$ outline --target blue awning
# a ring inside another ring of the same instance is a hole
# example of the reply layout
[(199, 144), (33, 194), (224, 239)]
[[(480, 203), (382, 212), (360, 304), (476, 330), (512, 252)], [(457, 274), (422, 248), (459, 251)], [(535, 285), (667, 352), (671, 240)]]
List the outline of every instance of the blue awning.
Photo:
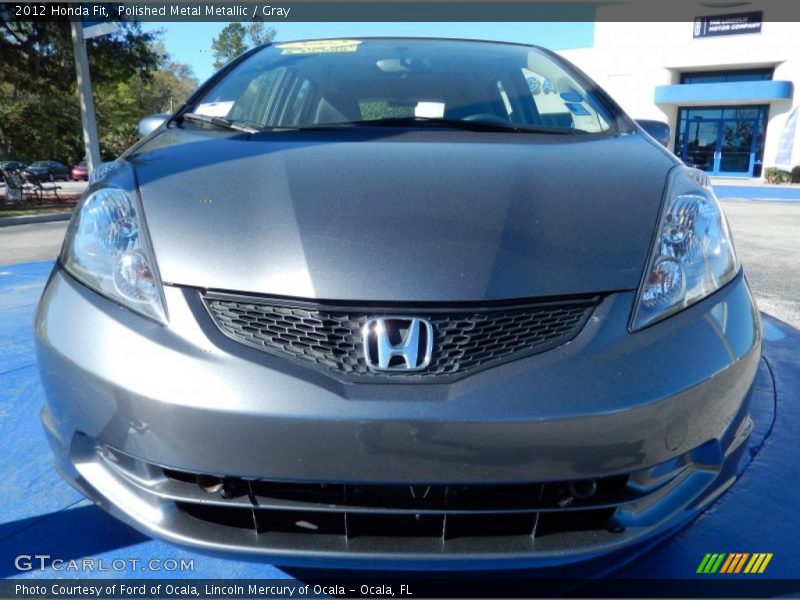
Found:
[(793, 83), (789, 81), (749, 81), (714, 83), (667, 85), (656, 87), (655, 92), (655, 104), (680, 104), (684, 105), (718, 103), (745, 103), (764, 102), (776, 100), (791, 100), (793, 96)]

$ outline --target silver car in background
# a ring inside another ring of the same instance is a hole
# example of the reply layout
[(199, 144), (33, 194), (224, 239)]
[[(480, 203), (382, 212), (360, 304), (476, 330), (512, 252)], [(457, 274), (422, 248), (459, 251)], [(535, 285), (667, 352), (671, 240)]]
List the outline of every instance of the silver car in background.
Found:
[(47, 401), (41, 416), (63, 477), (107, 511), (147, 534), (202, 549), (259, 554), (279, 564), (438, 568), (535, 567), (586, 560), (636, 545), (688, 521), (733, 483), (752, 426), (747, 406), (761, 352), (761, 324), (722, 213), (705, 174), (682, 165), (579, 71), (550, 52), (531, 46), (471, 41), (416, 39), (341, 39), (279, 43), (256, 48), (229, 64), (121, 158), (97, 170), (76, 211), (36, 315), (37, 350)]

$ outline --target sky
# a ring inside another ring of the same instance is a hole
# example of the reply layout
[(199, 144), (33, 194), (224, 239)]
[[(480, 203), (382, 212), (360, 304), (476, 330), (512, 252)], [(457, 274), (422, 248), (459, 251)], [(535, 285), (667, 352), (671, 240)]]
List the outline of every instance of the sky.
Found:
[[(458, 23), (406, 23), (394, 22), (372, 23), (319, 23), (287, 22), (274, 25), (277, 30), (277, 40), (288, 40), (341, 37), (386, 36), (419, 36), (475, 38), (536, 44), (553, 50), (591, 46), (593, 39), (593, 23), (576, 22), (562, 23), (539, 22), (485, 23), (470, 22)], [(213, 74), (213, 57), (211, 53), (211, 41), (227, 23), (209, 22), (179, 23), (167, 22), (150, 22), (142, 24), (146, 31), (163, 30), (166, 49), (176, 61), (190, 64), (201, 83)]]

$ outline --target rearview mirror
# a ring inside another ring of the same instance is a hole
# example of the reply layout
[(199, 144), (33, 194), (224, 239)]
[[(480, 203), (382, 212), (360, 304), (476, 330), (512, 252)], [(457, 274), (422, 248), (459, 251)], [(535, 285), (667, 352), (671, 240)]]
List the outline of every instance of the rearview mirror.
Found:
[(171, 115), (167, 114), (155, 114), (144, 117), (140, 120), (138, 126), (138, 135), (142, 138), (148, 135), (168, 120)]
[(667, 147), (669, 143), (671, 134), (669, 124), (656, 120), (640, 119), (635, 122), (648, 134), (665, 147)]

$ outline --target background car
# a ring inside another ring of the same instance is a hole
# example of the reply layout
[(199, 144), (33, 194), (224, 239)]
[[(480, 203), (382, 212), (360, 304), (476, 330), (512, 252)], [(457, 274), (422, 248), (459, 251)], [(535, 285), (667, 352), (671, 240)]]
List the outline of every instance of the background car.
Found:
[(72, 167), (71, 173), (71, 178), (76, 181), (88, 181), (88, 166), (87, 161), (82, 161), (76, 165)]
[(27, 173), (34, 176), (40, 180), (45, 180), (54, 181), (59, 180), (68, 181), (70, 173), (68, 166), (56, 161), (36, 161), (25, 169)]
[(0, 163), (0, 169), (8, 171), (24, 170), (28, 166), (26, 163), (17, 161), (4, 161)]

